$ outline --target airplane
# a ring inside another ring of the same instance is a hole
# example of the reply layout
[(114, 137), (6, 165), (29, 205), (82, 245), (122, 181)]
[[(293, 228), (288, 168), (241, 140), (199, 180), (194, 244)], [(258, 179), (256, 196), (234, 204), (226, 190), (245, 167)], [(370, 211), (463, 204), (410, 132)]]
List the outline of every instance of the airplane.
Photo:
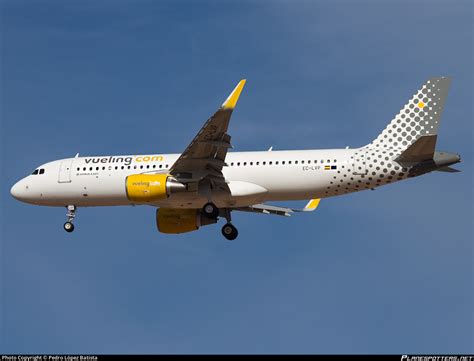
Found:
[[(387, 126), (372, 142), (359, 148), (273, 151), (231, 152), (231, 137), (228, 133), (229, 121), (247, 80), (241, 80), (222, 105), (204, 124), (195, 137), (181, 154), (168, 154), (101, 156), (76, 157), (52, 161), (39, 166), (30, 174), (12, 186), (11, 195), (16, 199), (33, 205), (67, 207), (65, 229), (68, 233), (74, 230), (73, 222), (78, 207), (138, 205), (147, 205), (156, 208), (156, 226), (161, 233), (176, 234), (195, 231), (203, 226), (214, 224), (222, 217), (227, 221), (222, 228), (222, 235), (230, 241), (238, 237), (238, 230), (231, 222), (231, 212), (238, 211), (287, 216), (300, 212), (314, 211), (322, 199), (375, 188), (434, 171), (459, 172), (450, 166), (461, 161), (460, 154), (435, 151), (439, 124), (451, 81), (449, 77), (432, 77), (425, 82)], [(269, 201), (310, 200), (302, 210), (267, 204)]]

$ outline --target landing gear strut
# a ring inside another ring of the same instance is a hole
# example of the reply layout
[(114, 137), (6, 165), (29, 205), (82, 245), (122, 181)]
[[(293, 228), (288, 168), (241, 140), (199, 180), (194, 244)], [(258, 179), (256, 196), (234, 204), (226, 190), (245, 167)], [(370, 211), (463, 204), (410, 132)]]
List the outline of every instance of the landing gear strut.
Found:
[(224, 217), (226, 218), (227, 222), (222, 228), (221, 232), (226, 239), (231, 241), (236, 239), (238, 235), (238, 231), (236, 227), (231, 223), (231, 211), (227, 208), (224, 212)]
[(208, 218), (213, 219), (217, 219), (217, 218), (219, 215), (219, 210), (215, 204), (211, 202), (209, 202), (205, 204), (202, 209), (203, 214)]
[(74, 219), (76, 215), (76, 206), (72, 205), (69, 205), (65, 208), (67, 208), (67, 215), (66, 213), (67, 218), (67, 222), (66, 223), (65, 222), (63, 227), (65, 231), (69, 233), (74, 231), (74, 225), (72, 222)]

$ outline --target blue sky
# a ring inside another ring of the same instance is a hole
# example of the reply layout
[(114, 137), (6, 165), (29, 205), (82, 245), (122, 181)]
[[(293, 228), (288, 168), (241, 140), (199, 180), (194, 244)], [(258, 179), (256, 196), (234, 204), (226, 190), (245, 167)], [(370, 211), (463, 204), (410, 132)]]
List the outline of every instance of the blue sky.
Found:
[[(1, 1), (1, 9), (1, 234), (1, 325), (0, 352), (21, 353), (474, 353), (473, 272), (473, 6), (471, 1), (95, 1)], [(39, 208), (14, 201), (8, 192), (12, 184), (43, 162), (76, 155), (182, 152), (208, 116), (214, 112), (241, 78), (249, 79), (229, 127), (235, 150), (296, 149), (356, 147), (372, 141), (426, 79), (440, 74), (454, 77), (439, 132), (438, 149), (462, 153), (461, 174), (434, 173), (369, 192), (322, 200), (317, 212), (289, 218), (235, 213), (234, 222), (241, 232), (237, 241), (225, 242), (217, 225), (187, 235), (169, 236), (156, 232), (153, 209), (147, 207), (79, 209), (74, 234), (62, 231), (66, 211), (60, 208)]]

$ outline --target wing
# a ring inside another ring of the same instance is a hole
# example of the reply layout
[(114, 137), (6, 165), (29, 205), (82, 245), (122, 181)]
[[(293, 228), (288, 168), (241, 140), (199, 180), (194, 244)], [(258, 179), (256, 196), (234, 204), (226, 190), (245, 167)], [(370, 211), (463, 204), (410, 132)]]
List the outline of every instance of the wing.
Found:
[(314, 211), (318, 206), (320, 202), (320, 199), (311, 199), (308, 203), (303, 209), (297, 209), (274, 206), (263, 204), (258, 204), (246, 207), (241, 207), (234, 209), (241, 211), (259, 213), (270, 214), (284, 216), (289, 216), (295, 212), (303, 212)]
[(213, 183), (217, 183), (226, 184), (221, 170), (225, 164), (225, 159), (228, 149), (232, 147), (230, 142), (231, 138), (227, 133), (229, 123), (231, 115), (245, 84), (246, 80), (241, 80), (226, 100), (213, 116), (207, 120), (201, 129), (181, 155), (172, 166), (169, 173), (186, 183), (193, 182), (197, 182), (205, 178), (209, 179)]

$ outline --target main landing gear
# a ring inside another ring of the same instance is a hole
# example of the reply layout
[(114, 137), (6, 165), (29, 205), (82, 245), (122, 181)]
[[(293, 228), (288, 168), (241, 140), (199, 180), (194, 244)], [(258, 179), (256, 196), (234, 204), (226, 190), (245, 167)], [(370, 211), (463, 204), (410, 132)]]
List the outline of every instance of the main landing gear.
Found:
[(208, 218), (213, 219), (217, 219), (219, 215), (219, 210), (215, 204), (211, 202), (209, 202), (205, 204), (202, 209), (203, 214)]
[(236, 239), (238, 235), (238, 231), (237, 228), (230, 223), (226, 223), (222, 228), (221, 232), (226, 239), (231, 241)]
[(202, 209), (202, 213), (207, 217), (211, 219), (217, 219), (220, 215), (226, 218), (227, 222), (222, 228), (221, 232), (226, 239), (231, 241), (236, 239), (238, 235), (238, 231), (236, 227), (231, 223), (231, 211), (228, 209), (221, 209), (220, 211), (214, 203), (209, 202), (204, 205)]
[(74, 225), (72, 222), (74, 219), (76, 215), (76, 206), (72, 205), (69, 205), (65, 208), (67, 208), (67, 222), (63, 224), (65, 225), (63, 227), (65, 231), (69, 233), (74, 231)]

